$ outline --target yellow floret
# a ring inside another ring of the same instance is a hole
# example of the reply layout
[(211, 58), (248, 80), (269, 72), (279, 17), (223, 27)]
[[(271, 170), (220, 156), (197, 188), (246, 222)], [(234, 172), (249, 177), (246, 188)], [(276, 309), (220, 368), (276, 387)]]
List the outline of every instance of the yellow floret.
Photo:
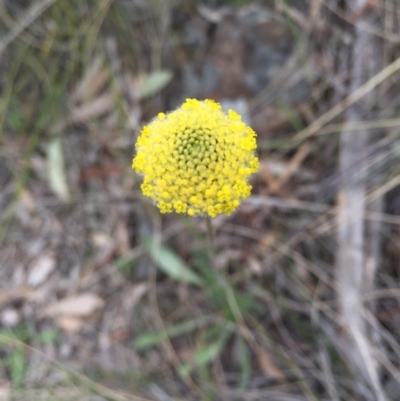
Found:
[(255, 132), (241, 121), (241, 116), (232, 110), (225, 114), (218, 103), (212, 100), (199, 101), (195, 99), (188, 99), (181, 107), (168, 114), (161, 113), (148, 125), (143, 128), (136, 144), (137, 152), (132, 164), (133, 170), (145, 176), (141, 188), (144, 195), (153, 199), (162, 213), (186, 213), (191, 216), (202, 214), (214, 217), (222, 213), (229, 215), (239, 206), (241, 201), (250, 195), (251, 187), (247, 182), (250, 175), (258, 171), (259, 163), (254, 153), (256, 147)]

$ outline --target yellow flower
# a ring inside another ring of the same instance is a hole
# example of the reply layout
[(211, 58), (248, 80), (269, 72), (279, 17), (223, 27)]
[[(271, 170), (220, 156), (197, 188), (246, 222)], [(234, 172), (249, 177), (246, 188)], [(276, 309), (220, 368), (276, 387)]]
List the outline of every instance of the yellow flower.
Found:
[(218, 103), (211, 100), (200, 101), (188, 98), (180, 108), (168, 114), (161, 113), (148, 125), (143, 128), (136, 144), (137, 152), (132, 164), (133, 169), (145, 177), (141, 187), (143, 194), (155, 200), (161, 213), (177, 212), (186, 213), (191, 216), (202, 214), (212, 217), (222, 213), (229, 214), (237, 208), (242, 200), (250, 195), (251, 187), (247, 182), (250, 175), (258, 171), (259, 163), (254, 153), (256, 146), (255, 132), (241, 121), (241, 116), (232, 110), (225, 114)]

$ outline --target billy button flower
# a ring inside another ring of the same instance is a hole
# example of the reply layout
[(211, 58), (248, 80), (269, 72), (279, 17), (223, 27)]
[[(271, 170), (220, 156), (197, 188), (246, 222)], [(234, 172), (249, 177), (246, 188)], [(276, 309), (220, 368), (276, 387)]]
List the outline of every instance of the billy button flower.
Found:
[(141, 188), (144, 195), (153, 199), (162, 213), (176, 212), (191, 215), (206, 215), (213, 217), (222, 213), (228, 215), (238, 207), (241, 201), (250, 195), (251, 187), (247, 182), (250, 175), (258, 171), (259, 163), (254, 153), (256, 146), (255, 132), (241, 121), (241, 116), (232, 110), (225, 114), (218, 103), (211, 100), (200, 101), (188, 98), (181, 107), (168, 114), (161, 113), (148, 125), (143, 128), (136, 144), (136, 154), (132, 166), (137, 173), (143, 174), (144, 178)]

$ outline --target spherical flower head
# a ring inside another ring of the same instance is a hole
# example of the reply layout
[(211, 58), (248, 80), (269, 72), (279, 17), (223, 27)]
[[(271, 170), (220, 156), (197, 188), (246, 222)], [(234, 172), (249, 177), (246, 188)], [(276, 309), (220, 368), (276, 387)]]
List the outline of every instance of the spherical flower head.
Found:
[(228, 215), (238, 207), (241, 201), (250, 195), (251, 187), (247, 182), (250, 175), (258, 171), (259, 163), (254, 153), (256, 146), (255, 132), (241, 121), (241, 116), (232, 110), (225, 114), (218, 103), (211, 100), (200, 101), (188, 98), (181, 107), (168, 114), (161, 113), (146, 126), (142, 130), (136, 144), (137, 152), (132, 165), (133, 169), (139, 174), (143, 174), (144, 178), (141, 188), (144, 195), (153, 199), (162, 213), (176, 212), (191, 215), (206, 215), (214, 217), (222, 213)]

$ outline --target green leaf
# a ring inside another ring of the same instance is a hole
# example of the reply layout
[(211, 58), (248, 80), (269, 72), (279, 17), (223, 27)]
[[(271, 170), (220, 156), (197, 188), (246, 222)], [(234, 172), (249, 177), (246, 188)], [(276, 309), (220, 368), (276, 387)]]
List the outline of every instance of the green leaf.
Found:
[(393, 148), (392, 146), (392, 151), (395, 157), (400, 157), (400, 144), (396, 143), (392, 144)]
[(49, 185), (52, 190), (60, 199), (64, 201), (68, 201), (70, 197), (69, 190), (67, 182), (66, 175), (64, 160), (62, 148), (61, 138), (57, 137), (50, 142), (47, 149), (47, 161), (48, 175)]
[(172, 78), (172, 73), (167, 70), (158, 70), (151, 73), (145, 77), (139, 89), (139, 95), (141, 99), (150, 97), (165, 88)]
[(240, 335), (237, 339), (239, 347), (239, 355), (241, 370), (239, 385), (239, 388), (244, 389), (246, 388), (250, 379), (251, 375), (251, 366), (250, 351), (248, 345)]
[(12, 383), (14, 388), (20, 388), (24, 381), (26, 369), (26, 360), (23, 348), (18, 346), (11, 354), (9, 360), (10, 367), (11, 371), (11, 377)]
[(230, 332), (231, 331), (225, 330), (219, 339), (211, 344), (198, 349), (195, 353), (193, 361), (183, 364), (179, 369), (180, 375), (185, 376), (189, 375), (193, 369), (206, 366), (214, 360), (221, 352), (229, 336)]
[(10, 102), (8, 110), (5, 117), (6, 121), (14, 131), (19, 131), (23, 129), (25, 123), (24, 118), (22, 111), (22, 106), (19, 101), (18, 98), (12, 98)]
[(135, 266), (134, 262), (131, 257), (120, 257), (114, 263), (117, 269), (118, 270), (123, 274), (127, 274), (131, 272), (134, 268)]
[(20, 342), (25, 343), (29, 341), (33, 334), (33, 327), (29, 325), (25, 324), (21, 324), (17, 326), (11, 331), (9, 330), (0, 330), (0, 345), (20, 345)]
[(58, 331), (53, 329), (48, 329), (50, 330), (46, 330), (40, 333), (35, 337), (35, 341), (39, 343), (52, 343), (56, 341), (58, 337)]
[(192, 331), (200, 325), (200, 320), (191, 320), (186, 322), (172, 326), (164, 330), (155, 332), (146, 333), (138, 336), (134, 341), (134, 345), (135, 349), (139, 350), (143, 350), (150, 347), (160, 344), (166, 340), (166, 339), (176, 337), (185, 333)]
[(152, 241), (145, 241), (144, 245), (148, 252), (150, 256), (162, 271), (170, 277), (179, 281), (186, 284), (191, 284), (201, 286), (203, 285), (203, 280), (195, 273), (184, 263), (180, 257), (170, 250)]
[(8, 331), (4, 330), (0, 330), (0, 345), (11, 345), (17, 343), (18, 343), (18, 339), (15, 338), (15, 335), (13, 335)]

